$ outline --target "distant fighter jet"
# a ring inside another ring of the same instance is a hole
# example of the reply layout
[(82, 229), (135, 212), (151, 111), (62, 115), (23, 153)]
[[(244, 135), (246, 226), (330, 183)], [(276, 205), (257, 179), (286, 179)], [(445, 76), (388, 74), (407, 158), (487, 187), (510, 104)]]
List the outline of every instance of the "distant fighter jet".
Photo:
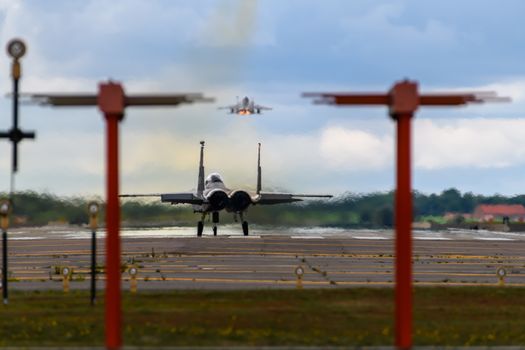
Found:
[(222, 178), (218, 173), (212, 173), (205, 179), (203, 162), (204, 150), (204, 141), (201, 141), (199, 172), (198, 177), (197, 192), (150, 194), (128, 194), (120, 195), (120, 197), (160, 197), (162, 202), (174, 204), (192, 204), (194, 212), (202, 214), (201, 221), (198, 222), (197, 231), (197, 236), (202, 236), (204, 221), (207, 215), (212, 214), (213, 230), (213, 234), (217, 236), (217, 224), (219, 221), (219, 212), (223, 210), (233, 213), (236, 223), (238, 215), (241, 219), (243, 232), (246, 237), (249, 233), (248, 222), (244, 220), (244, 214), (250, 205), (265, 205), (287, 203), (300, 201), (306, 197), (331, 198), (331, 195), (310, 195), (283, 193), (261, 192), (260, 142), (258, 146), (257, 186), (255, 194), (251, 194), (244, 190), (232, 190), (226, 187)]
[(271, 110), (272, 108), (259, 105), (255, 104), (254, 100), (250, 100), (248, 97), (244, 97), (239, 103), (239, 101), (234, 105), (222, 107), (219, 107), (219, 109), (225, 109), (229, 110), (231, 114), (246, 115), (257, 114), (261, 114), (261, 111), (266, 110)]

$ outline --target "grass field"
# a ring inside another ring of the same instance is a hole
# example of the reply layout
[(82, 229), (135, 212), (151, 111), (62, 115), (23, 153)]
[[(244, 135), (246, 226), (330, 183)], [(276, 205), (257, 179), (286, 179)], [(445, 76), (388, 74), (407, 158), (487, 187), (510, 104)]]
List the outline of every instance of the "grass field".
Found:
[[(223, 291), (198, 291), (144, 292), (136, 295), (124, 294), (124, 345), (379, 345), (393, 344), (393, 289), (356, 288), (354, 289)], [(525, 345), (525, 288), (469, 287), (445, 287), (441, 288), (415, 288), (415, 315), (414, 344), (420, 345)], [(93, 308), (88, 305), (88, 292), (74, 292), (66, 295), (58, 292), (12, 292), (9, 306), (0, 306), (0, 346), (44, 346), (103, 345), (103, 302)]]

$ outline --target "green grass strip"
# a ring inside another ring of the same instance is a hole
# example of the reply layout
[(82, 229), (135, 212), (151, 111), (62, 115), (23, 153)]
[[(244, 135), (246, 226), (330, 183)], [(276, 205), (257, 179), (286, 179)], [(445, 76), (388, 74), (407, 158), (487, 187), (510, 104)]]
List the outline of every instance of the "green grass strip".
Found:
[[(388, 288), (352, 288), (347, 289), (299, 290), (205, 291), (142, 292), (135, 295), (124, 294), (124, 345), (144, 346), (192, 345), (196, 346), (283, 345), (393, 345), (393, 290)], [(414, 340), (415, 345), (525, 345), (525, 288), (471, 287), (426, 287), (415, 289)], [(95, 307), (90, 306), (88, 292), (13, 292), (8, 306), (0, 306), (0, 346), (99, 346), (104, 344), (104, 323), (103, 296)]]

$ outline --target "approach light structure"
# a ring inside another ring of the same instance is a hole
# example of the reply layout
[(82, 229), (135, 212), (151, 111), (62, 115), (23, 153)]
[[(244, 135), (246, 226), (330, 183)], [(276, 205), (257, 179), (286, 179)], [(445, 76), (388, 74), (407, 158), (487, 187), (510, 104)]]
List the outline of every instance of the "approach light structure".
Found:
[(390, 117), (396, 122), (397, 132), (396, 142), (397, 153), (395, 205), (395, 305), (396, 347), (407, 349), (412, 347), (412, 230), (413, 212), (411, 178), (411, 132), (411, 121), (418, 108), (430, 106), (434, 107), (457, 106), (490, 102), (508, 102), (509, 98), (502, 98), (493, 92), (439, 93), (419, 93), (418, 82), (405, 80), (394, 84), (392, 88), (386, 93), (304, 93), (303, 97), (313, 98), (314, 104), (323, 104), (343, 106), (387, 106)]

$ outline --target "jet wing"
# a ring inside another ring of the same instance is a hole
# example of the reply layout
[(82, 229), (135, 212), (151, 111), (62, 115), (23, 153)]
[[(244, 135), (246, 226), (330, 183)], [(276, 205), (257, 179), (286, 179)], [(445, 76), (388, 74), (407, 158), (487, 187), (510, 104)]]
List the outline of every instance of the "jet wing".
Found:
[(255, 104), (254, 109), (261, 110), (272, 110), (272, 108), (270, 107), (263, 106), (259, 105), (256, 105)]
[(147, 194), (125, 194), (118, 196), (123, 198), (138, 197), (161, 197), (161, 202), (165, 202), (173, 204), (194, 204), (198, 205), (203, 204), (203, 199), (195, 195), (194, 193), (187, 192), (185, 193), (169, 193)]
[(253, 199), (254, 204), (268, 205), (275, 204), (279, 204), (296, 202), (301, 201), (305, 198), (332, 198), (332, 195), (318, 195), (300, 194), (280, 193), (264, 192), (259, 193), (261, 194), (256, 195)]
[(168, 202), (172, 204), (196, 204), (198, 205), (203, 204), (203, 199), (194, 195), (193, 193), (170, 193), (166, 194), (162, 194), (161, 197), (161, 202)]

